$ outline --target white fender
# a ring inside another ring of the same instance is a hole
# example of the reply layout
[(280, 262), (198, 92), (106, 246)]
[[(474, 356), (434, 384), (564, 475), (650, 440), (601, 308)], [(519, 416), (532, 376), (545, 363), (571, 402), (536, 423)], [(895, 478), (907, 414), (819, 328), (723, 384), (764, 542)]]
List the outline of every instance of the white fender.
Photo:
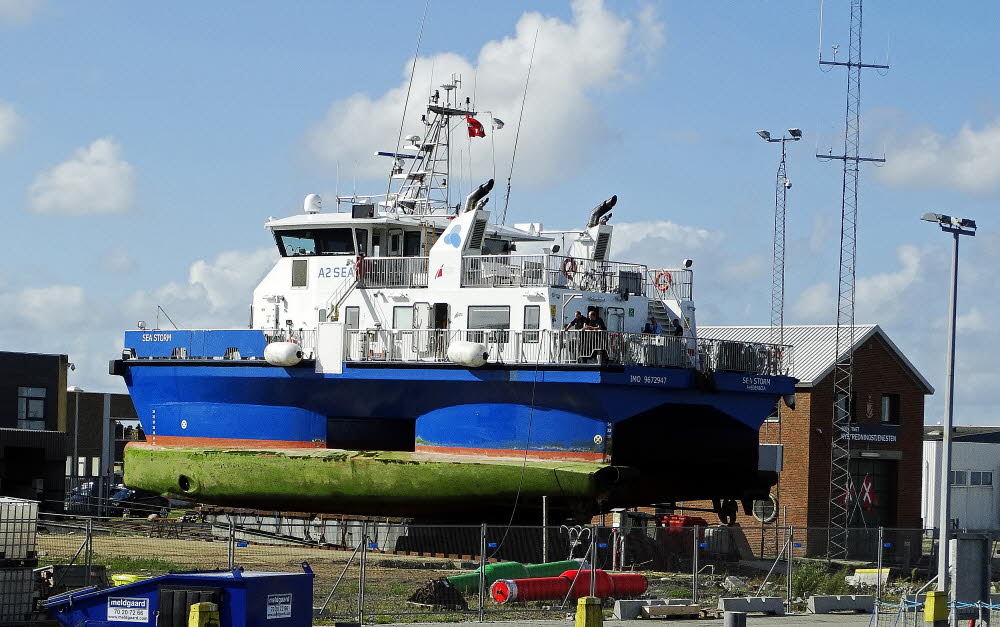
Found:
[(487, 362), (488, 354), (487, 348), (484, 344), (461, 340), (455, 340), (450, 343), (447, 354), (449, 360), (458, 364), (473, 367), (478, 367), (482, 366)]
[(293, 342), (272, 342), (266, 345), (264, 352), (264, 358), (270, 364), (276, 366), (295, 366), (301, 361), (303, 354), (299, 345)]

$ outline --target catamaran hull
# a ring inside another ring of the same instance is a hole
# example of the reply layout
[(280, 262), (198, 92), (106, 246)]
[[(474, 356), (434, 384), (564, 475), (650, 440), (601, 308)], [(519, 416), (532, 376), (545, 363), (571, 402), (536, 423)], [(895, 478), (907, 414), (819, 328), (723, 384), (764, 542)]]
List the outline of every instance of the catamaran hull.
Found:
[(482, 518), (492, 512), (507, 512), (519, 497), (526, 513), (536, 508), (542, 494), (568, 515), (581, 516), (608, 508), (703, 498), (751, 498), (764, 495), (777, 477), (757, 470), (757, 430), (780, 396), (792, 392), (794, 379), (718, 373), (708, 381), (689, 369), (640, 368), (396, 367), (345, 366), (343, 374), (318, 374), (310, 361), (288, 369), (259, 362), (211, 360), (129, 360), (115, 362), (114, 369), (125, 377), (141, 421), (148, 426), (146, 445), (130, 445), (126, 455), (126, 483), (220, 505), (305, 511), (394, 515), (441, 519)]

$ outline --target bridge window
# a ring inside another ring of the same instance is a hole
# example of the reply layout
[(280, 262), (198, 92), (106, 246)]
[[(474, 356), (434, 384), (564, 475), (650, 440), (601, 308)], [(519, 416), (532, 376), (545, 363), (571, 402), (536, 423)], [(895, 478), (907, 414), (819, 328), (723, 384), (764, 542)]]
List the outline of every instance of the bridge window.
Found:
[(413, 307), (409, 306), (395, 306), (393, 309), (393, 329), (413, 329)]
[(468, 329), (510, 329), (510, 306), (469, 306), (468, 311)]
[(538, 330), (540, 325), (540, 305), (526, 305), (524, 308), (524, 322), (523, 327), (525, 331), (524, 336), (524, 342), (535, 343), (539, 341), (539, 334)]
[(357, 246), (358, 254), (367, 255), (368, 253), (368, 229), (355, 229), (355, 235)]
[(506, 255), (510, 253), (510, 242), (506, 240), (491, 238), (486, 238), (483, 244), (482, 255)]
[[(278, 231), (275, 234), (279, 242), (279, 248), (283, 256), (328, 255), (355, 255), (355, 244), (351, 228), (331, 228), (327, 229)], [(367, 240), (367, 232), (365, 232), (364, 240)]]
[(403, 252), (403, 256), (411, 257), (420, 256), (421, 233), (418, 231), (408, 231), (404, 233)]

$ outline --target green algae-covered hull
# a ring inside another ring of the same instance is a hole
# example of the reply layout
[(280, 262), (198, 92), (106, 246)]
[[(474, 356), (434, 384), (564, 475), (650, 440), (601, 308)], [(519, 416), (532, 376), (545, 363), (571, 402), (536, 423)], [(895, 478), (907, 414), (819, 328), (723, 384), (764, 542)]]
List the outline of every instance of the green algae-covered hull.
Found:
[(493, 511), (509, 513), (516, 499), (533, 505), (545, 494), (555, 510), (580, 517), (598, 511), (623, 474), (622, 469), (595, 462), (542, 461), (507, 458), (470, 458), (446, 454), (322, 449), (248, 450), (158, 447), (133, 442), (125, 450), (125, 481), (128, 485), (215, 505), (274, 510), (387, 515), (454, 520), (459, 519), (482, 520)]

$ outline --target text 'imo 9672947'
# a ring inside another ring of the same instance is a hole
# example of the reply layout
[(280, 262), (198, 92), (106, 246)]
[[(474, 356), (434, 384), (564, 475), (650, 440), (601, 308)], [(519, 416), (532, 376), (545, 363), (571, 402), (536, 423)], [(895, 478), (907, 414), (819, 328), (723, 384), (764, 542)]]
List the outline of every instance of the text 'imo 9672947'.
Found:
[(789, 347), (714, 340), (697, 336), (690, 261), (675, 269), (609, 260), (615, 197), (599, 204), (576, 230), (550, 231), (538, 223), (502, 225), (485, 208), (494, 182), (489, 180), (456, 204), (449, 191), (450, 144), (455, 123), (467, 122), (470, 137), (485, 132), (470, 104), (453, 100), (453, 83), (432, 95), (422, 120), (424, 136), (410, 135), (399, 152), (381, 153), (392, 163), (389, 194), (337, 199), (336, 211), (324, 212), (318, 195), (307, 196), (303, 213), (265, 223), (282, 256), (254, 291), (249, 329), (126, 331), (123, 358), (112, 363), (113, 372), (124, 377), (147, 433), (147, 442), (128, 445), (125, 482), (214, 504), (277, 510), (395, 515), (438, 520), (505, 520), (517, 499), (520, 514), (533, 518), (544, 494), (554, 512), (580, 519), (607, 508), (710, 498), (722, 514), (731, 515), (737, 503), (765, 497), (777, 476), (772, 454), (759, 455), (758, 430), (781, 397), (793, 395)]

